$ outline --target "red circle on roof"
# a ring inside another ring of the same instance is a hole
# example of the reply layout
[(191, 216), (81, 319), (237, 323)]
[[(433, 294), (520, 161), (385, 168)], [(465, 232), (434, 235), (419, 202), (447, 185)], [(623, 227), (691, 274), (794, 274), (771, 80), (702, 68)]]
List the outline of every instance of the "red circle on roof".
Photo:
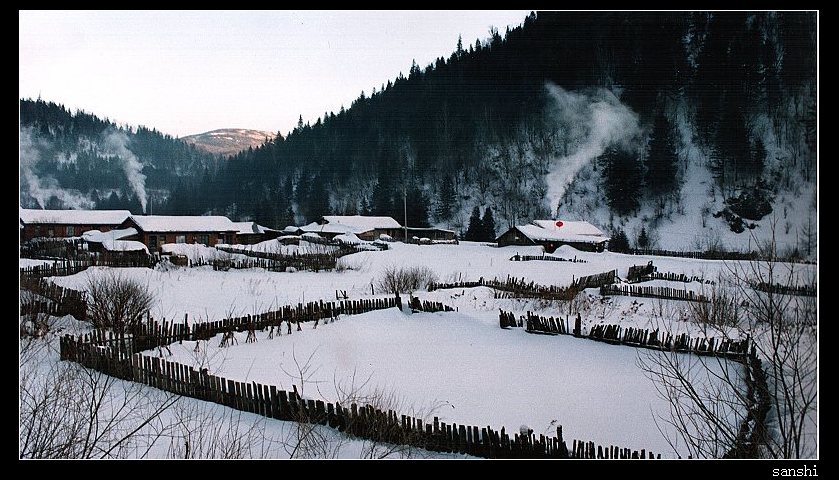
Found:
[(557, 221), (556, 224), (557, 227), (561, 227), (563, 226), (563, 222), (561, 221)]

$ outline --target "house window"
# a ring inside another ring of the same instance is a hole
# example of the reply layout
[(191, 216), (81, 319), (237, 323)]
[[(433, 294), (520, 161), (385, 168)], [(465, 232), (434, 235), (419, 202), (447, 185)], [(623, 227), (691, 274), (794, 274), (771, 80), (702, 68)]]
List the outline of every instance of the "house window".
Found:
[(75, 230), (74, 226), (67, 226), (66, 229), (66, 235), (69, 236), (75, 236)]
[(197, 238), (197, 243), (203, 244), (204, 245), (209, 246), (209, 235), (207, 234), (200, 234), (196, 236)]
[(158, 246), (158, 237), (155, 235), (149, 235), (149, 248), (153, 250), (156, 250)]
[(54, 230), (53, 228), (49, 228), (47, 232), (47, 236), (50, 237), (54, 237)]
[(180, 243), (178, 244), (186, 243), (186, 236), (185, 234), (175, 235), (175, 243)]

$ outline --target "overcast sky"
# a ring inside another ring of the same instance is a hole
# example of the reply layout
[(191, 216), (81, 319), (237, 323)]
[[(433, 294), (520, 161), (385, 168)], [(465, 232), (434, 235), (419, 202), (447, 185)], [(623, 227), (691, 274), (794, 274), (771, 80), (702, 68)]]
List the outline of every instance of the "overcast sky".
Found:
[(145, 125), (179, 137), (220, 128), (247, 128), (286, 133), (295, 126), (300, 114), (306, 122), (350, 104), (364, 90), (367, 95), (402, 71), (406, 76), (414, 58), (422, 68), (439, 56), (449, 57), (461, 33), (465, 47), (489, 36), (490, 25), (503, 33), (507, 26), (516, 26), (524, 20), (526, 11), (461, 11), (257, 12), (231, 11), (183, 12), (65, 12), (19, 11), (19, 96), (58, 102), (73, 110), (81, 109), (122, 124)]

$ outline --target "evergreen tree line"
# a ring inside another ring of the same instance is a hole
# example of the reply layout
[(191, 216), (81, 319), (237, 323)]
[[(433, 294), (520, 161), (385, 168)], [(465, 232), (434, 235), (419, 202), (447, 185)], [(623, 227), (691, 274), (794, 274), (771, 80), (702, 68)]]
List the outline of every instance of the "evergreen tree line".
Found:
[[(476, 205), (489, 205), (498, 222), (509, 226), (552, 214), (545, 201), (548, 186), (544, 180), (553, 159), (563, 156), (569, 136), (557, 122), (546, 84), (550, 82), (573, 92), (602, 87), (619, 93), (620, 101), (637, 113), (645, 134), (633, 147), (611, 146), (597, 161), (609, 207), (619, 215), (633, 215), (644, 195), (662, 197), (678, 191), (681, 183), (679, 149), (685, 126), (711, 155), (716, 180), (726, 195), (763, 177), (768, 150), (756, 127), (761, 119), (767, 119), (776, 139), (794, 152), (791, 165), (808, 175), (815, 170), (815, 13), (809, 12), (542, 12), (529, 14), (520, 25), (503, 32), (491, 28), (488, 38), (457, 42), (453, 53), (422, 68), (414, 62), (406, 73), (358, 96), (348, 108), (327, 112), (313, 122), (300, 118), (293, 131), (219, 162), (176, 139), (145, 128), (126, 129), (83, 112), (70, 113), (62, 106), (41, 101), (21, 100), (21, 126), (30, 128), (51, 147), (40, 156), (37, 173), (52, 176), (60, 186), (98, 195), (97, 205), (112, 205), (132, 198), (118, 163), (80, 148), (80, 139), (93, 139), (107, 129), (121, 130), (131, 138), (129, 148), (142, 160), (148, 189), (161, 191), (154, 213), (197, 214), (212, 212), (276, 227), (313, 221), (326, 213), (388, 215), (416, 227), (440, 223), (468, 232), (470, 221), (462, 216)], [(676, 104), (686, 105), (686, 119), (674, 115)]]
[[(217, 167), (217, 158), (173, 137), (145, 127), (125, 127), (83, 111), (71, 112), (62, 105), (41, 100), (21, 99), (20, 104), (20, 125), (21, 137), (28, 137), (21, 144), (21, 163), (46, 184), (66, 190), (76, 190), (98, 209), (127, 209), (135, 213), (141, 213), (141, 203), (129, 186), (122, 159), (109, 145), (115, 137), (142, 165), (141, 174), (145, 176), (144, 183), (155, 213), (185, 213), (200, 210), (197, 199), (198, 185), (215, 177), (211, 174)], [(56, 195), (49, 198), (46, 205), (38, 205), (28, 194), (28, 188), (21, 188), (21, 206), (51, 208), (67, 208)]]
[[(761, 114), (778, 123), (778, 131), (795, 130), (789, 122), (813, 129), (814, 108), (801, 108), (790, 118), (792, 98), (815, 99), (815, 16), (806, 12), (542, 12), (529, 15), (520, 26), (466, 44), (461, 40), (452, 54), (423, 68), (414, 63), (405, 75), (362, 94), (346, 109), (326, 113), (312, 123), (301, 119), (288, 135), (235, 156), (209, 182), (198, 187), (198, 209), (269, 219), (277, 211), (286, 212), (290, 203), (297, 219), (311, 221), (323, 213), (369, 213), (401, 217), (403, 191), (409, 191), (409, 205), (429, 204), (428, 212), (409, 213), (409, 224), (455, 223), (464, 206), (488, 202), (501, 211), (508, 224), (543, 215), (545, 184), (539, 180), (540, 169), (557, 151), (555, 124), (550, 116), (545, 85), (548, 81), (574, 91), (599, 86), (620, 91), (620, 100), (638, 114), (648, 134), (635, 152), (612, 148), (601, 158), (607, 199), (616, 214), (632, 214), (642, 194), (665, 195), (680, 187), (677, 126), (670, 107), (680, 100), (689, 105), (689, 126), (696, 131), (698, 141), (712, 152), (714, 172), (719, 183), (733, 188), (761, 175), (766, 150), (750, 123)], [(493, 162), (490, 150), (528, 143), (531, 159)], [(275, 188), (293, 183), (291, 202), (276, 198)], [(802, 164), (815, 151), (809, 136), (802, 147)], [(521, 164), (528, 170), (510, 176), (505, 169)], [(521, 180), (533, 170), (535, 180)]]

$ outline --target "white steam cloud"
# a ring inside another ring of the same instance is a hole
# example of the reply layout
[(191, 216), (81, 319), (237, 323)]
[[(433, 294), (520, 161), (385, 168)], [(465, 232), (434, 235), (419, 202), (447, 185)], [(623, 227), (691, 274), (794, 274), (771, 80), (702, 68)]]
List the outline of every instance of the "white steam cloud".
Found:
[(146, 213), (147, 199), (145, 184), (146, 176), (141, 173), (142, 165), (135, 155), (127, 147), (129, 139), (125, 133), (117, 131), (112, 131), (104, 135), (103, 142), (103, 149), (106, 153), (118, 156), (123, 170), (132, 189), (139, 199), (143, 213)]
[(80, 209), (93, 208), (94, 204), (90, 199), (75, 191), (62, 189), (55, 178), (49, 176), (39, 177), (35, 172), (35, 166), (40, 158), (39, 147), (43, 147), (43, 140), (38, 138), (31, 127), (22, 127), (19, 132), (20, 182), (20, 190), (28, 193), (39, 205), (42, 209), (46, 207), (50, 198), (55, 197), (63, 204), (64, 208)]
[(558, 124), (560, 142), (564, 147), (564, 156), (552, 160), (550, 170), (547, 176), (549, 209), (555, 211), (568, 186), (582, 167), (602, 154), (608, 147), (615, 145), (630, 148), (636, 143), (641, 131), (637, 114), (624, 104), (610, 91), (603, 88), (583, 93), (571, 92), (549, 83), (546, 87), (550, 98), (554, 101), (555, 113), (554, 117)]

